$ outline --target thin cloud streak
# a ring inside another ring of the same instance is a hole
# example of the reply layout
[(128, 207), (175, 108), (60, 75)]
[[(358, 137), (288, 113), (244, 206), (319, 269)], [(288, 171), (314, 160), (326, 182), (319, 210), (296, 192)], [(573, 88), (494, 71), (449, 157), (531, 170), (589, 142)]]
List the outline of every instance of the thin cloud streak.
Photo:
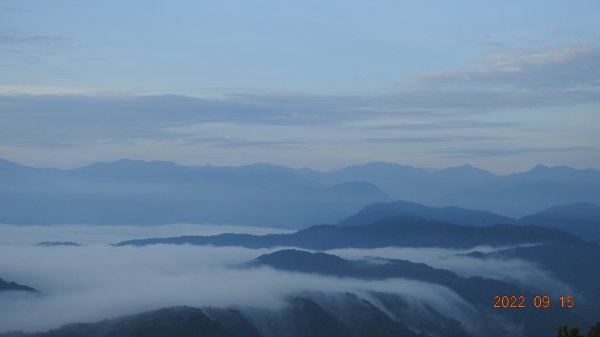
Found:
[(136, 237), (144, 238), (153, 237), (162, 237), (182, 235), (216, 235), (224, 233), (233, 233), (261, 235), (279, 233), (289, 233), (293, 230), (277, 228), (203, 224), (178, 224), (149, 226), (133, 225), (55, 225), (51, 226), (39, 225), (22, 225), (0, 224), (0, 246), (29, 246), (46, 241), (69, 241), (87, 245), (112, 244)]
[(420, 75), (413, 77), (413, 81), (419, 85), (429, 87), (459, 87), (463, 88), (476, 87), (499, 88), (524, 90), (522, 89), (549, 91), (558, 90), (562, 91), (596, 89), (600, 86), (599, 78), (600, 72), (600, 45), (571, 45), (559, 49), (551, 50), (526, 50), (513, 53), (498, 53), (487, 56), (480, 61), (478, 66), (468, 69), (460, 69)]
[(442, 136), (422, 137), (418, 136), (412, 137), (405, 136), (401, 137), (381, 138), (372, 138), (362, 139), (361, 141), (369, 143), (430, 143), (453, 142), (474, 142), (485, 141), (502, 140), (507, 138), (502, 137), (484, 136)]
[(368, 127), (369, 129), (386, 130), (445, 130), (449, 129), (453, 130), (468, 129), (486, 129), (509, 128), (513, 128), (521, 125), (520, 123), (512, 122), (490, 122), (470, 120), (441, 120), (443, 121), (410, 123), (381, 125)]
[(583, 152), (598, 152), (600, 149), (593, 147), (580, 146), (576, 147), (543, 147), (521, 148), (475, 148), (451, 150), (444, 150), (430, 151), (429, 153), (439, 154), (453, 156), (476, 157), (495, 157), (508, 156), (523, 155), (537, 153), (560, 153)]

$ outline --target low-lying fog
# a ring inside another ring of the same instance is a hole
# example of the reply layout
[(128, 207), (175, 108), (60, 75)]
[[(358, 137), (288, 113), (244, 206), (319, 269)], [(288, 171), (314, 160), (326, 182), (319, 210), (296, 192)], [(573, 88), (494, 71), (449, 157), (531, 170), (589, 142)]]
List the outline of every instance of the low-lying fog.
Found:
[(255, 234), (259, 235), (273, 233), (290, 233), (294, 230), (277, 228), (200, 224), (178, 224), (149, 226), (127, 225), (35, 225), (20, 226), (5, 224), (0, 224), (0, 245), (15, 245), (24, 244), (29, 245), (47, 241), (69, 241), (84, 244), (110, 244), (134, 238), (167, 237), (187, 235), (215, 235), (225, 233), (232, 233)]
[(545, 288), (550, 295), (575, 292), (567, 285), (557, 280), (549, 273), (534, 263), (518, 259), (500, 259), (492, 258), (482, 259), (464, 255), (475, 251), (487, 253), (510, 247), (479, 246), (466, 250), (458, 250), (442, 248), (416, 248), (392, 247), (369, 249), (333, 249), (326, 252), (348, 259), (368, 259), (374, 257), (390, 259), (399, 259), (419, 263), (423, 263), (435, 268), (450, 270), (463, 277), (479, 276), (507, 281), (533, 291), (538, 291)]
[[(95, 321), (169, 306), (186, 305), (192, 306), (259, 307), (275, 309), (283, 305), (285, 297), (305, 291), (336, 292), (351, 292), (367, 297), (370, 290), (396, 293), (410, 299), (412, 303), (434, 306), (454, 318), (465, 322), (473, 319), (473, 309), (456, 294), (443, 286), (402, 279), (371, 281), (284, 272), (266, 268), (240, 268), (241, 265), (275, 249), (250, 249), (234, 247), (155, 245), (143, 247), (114, 247), (108, 244), (135, 238), (161, 236), (216, 234), (224, 232), (253, 233), (286, 232), (278, 229), (185, 225), (147, 227), (130, 226), (20, 226), (0, 225), (0, 278), (40, 289), (40, 294), (13, 292), (0, 292), (0, 331), (18, 330), (35, 331), (57, 327), (66, 323)], [(556, 282), (537, 267), (522, 261), (486, 261), (458, 255), (463, 250), (386, 248), (382, 249), (352, 249), (334, 250), (329, 252), (346, 258), (357, 259), (369, 256), (405, 259), (455, 271), (465, 275), (480, 275), (501, 278), (510, 278), (525, 282), (527, 278), (544, 276), (548, 282)], [(74, 241), (84, 245), (79, 247), (56, 246), (52, 247), (34, 246), (41, 241)]]

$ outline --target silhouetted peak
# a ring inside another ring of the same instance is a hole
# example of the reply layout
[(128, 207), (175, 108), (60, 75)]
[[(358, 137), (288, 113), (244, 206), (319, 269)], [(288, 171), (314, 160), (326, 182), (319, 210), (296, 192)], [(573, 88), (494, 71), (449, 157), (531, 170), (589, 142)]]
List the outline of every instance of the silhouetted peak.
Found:
[(548, 166), (543, 164), (539, 164), (534, 167), (525, 173), (545, 174), (550, 173), (563, 173), (577, 171), (579, 171), (575, 169), (567, 166)]
[(574, 203), (554, 206), (539, 212), (533, 215), (539, 215), (541, 214), (548, 215), (552, 214), (557, 215), (565, 215), (569, 214), (578, 216), (582, 216), (592, 214), (600, 214), (600, 206), (592, 203), (586, 202), (580, 202)]
[(18, 163), (3, 159), (0, 159), (0, 170), (23, 170), (32, 169), (34, 168), (24, 165)]
[(539, 164), (529, 170), (529, 172), (542, 172), (546, 171), (550, 169), (550, 167), (543, 164)]
[(398, 216), (418, 217), (427, 219), (443, 221), (458, 224), (470, 225), (475, 226), (497, 224), (509, 224), (515, 222), (513, 219), (489, 212), (477, 210), (466, 209), (458, 207), (432, 207), (417, 203), (401, 200), (388, 203), (377, 203), (366, 206), (358, 212), (351, 216), (340, 222), (341, 225), (366, 225), (383, 218)]
[(274, 262), (295, 262), (303, 260), (306, 261), (315, 261), (319, 260), (321, 261), (325, 260), (339, 262), (344, 261), (344, 259), (334, 255), (318, 252), (313, 253), (308, 251), (296, 249), (284, 249), (272, 253), (260, 255), (257, 259), (258, 261), (263, 263)]
[(293, 249), (286, 249), (267, 254), (261, 255), (256, 259), (258, 263), (280, 269), (309, 272), (337, 272), (346, 269), (349, 262), (337, 256), (319, 252), (313, 253), (308, 251)]
[(287, 169), (287, 168), (282, 166), (264, 162), (258, 162), (256, 163), (240, 166), (245, 168), (270, 169)]
[(560, 207), (582, 209), (582, 208), (595, 209), (600, 209), (600, 205), (588, 202), (576, 202), (578, 203), (574, 203), (563, 205), (559, 205), (554, 207)]
[(255, 163), (253, 164), (245, 165), (238, 167), (245, 172), (251, 173), (270, 174), (285, 174), (292, 175), (294, 174), (291, 169), (287, 168), (288, 167), (267, 163)]
[(438, 172), (454, 173), (455, 172), (467, 174), (482, 174), (486, 175), (493, 176), (493, 174), (487, 171), (473, 166), (469, 164), (464, 164), (464, 165), (449, 167)]

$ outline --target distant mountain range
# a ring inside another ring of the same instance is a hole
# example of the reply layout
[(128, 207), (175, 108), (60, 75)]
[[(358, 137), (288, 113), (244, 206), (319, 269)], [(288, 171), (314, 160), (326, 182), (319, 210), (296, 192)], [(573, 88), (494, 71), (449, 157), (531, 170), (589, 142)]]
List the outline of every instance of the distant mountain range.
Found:
[(263, 164), (238, 167), (185, 167), (166, 162), (151, 162), (122, 160), (118, 162), (95, 164), (72, 170), (38, 169), (23, 166), (5, 161), (0, 161), (0, 222), (19, 224), (85, 223), (90, 224), (140, 224), (145, 225), (175, 223), (206, 223), (288, 227), (301, 227), (319, 223), (336, 222), (369, 203), (391, 200), (374, 185), (366, 182), (347, 182), (330, 185), (317, 184), (306, 179), (286, 168)]
[(425, 247), (470, 248), (479, 245), (502, 246), (537, 243), (558, 242), (571, 243), (581, 241), (574, 236), (562, 231), (538, 226), (514, 225), (498, 225), (477, 227), (460, 225), (415, 217), (391, 217), (380, 219), (366, 226), (317, 225), (289, 234), (252, 235), (248, 234), (223, 234), (212, 236), (185, 236), (166, 238), (154, 238), (123, 241), (116, 245), (121, 246), (129, 245), (140, 246), (154, 244), (181, 244), (227, 246), (238, 246), (250, 248), (294, 247), (322, 250), (344, 248), (376, 248), (393, 246), (400, 247)]
[(589, 203), (578, 203), (556, 206), (528, 216), (518, 219), (503, 216), (485, 211), (466, 209), (452, 206), (444, 207), (431, 207), (415, 203), (403, 201), (377, 203), (365, 207), (355, 214), (341, 221), (339, 225), (365, 225), (386, 217), (403, 216), (411, 216), (472, 226), (484, 226), (496, 224), (512, 224), (535, 225), (559, 229), (578, 236), (586, 240), (600, 241), (600, 206)]
[(572, 233), (585, 239), (600, 242), (600, 206), (589, 203), (577, 203), (573, 204), (555, 206), (537, 213), (519, 219), (519, 223), (537, 225), (560, 229)]
[(385, 203), (377, 203), (365, 207), (355, 214), (341, 221), (339, 224), (344, 225), (362, 225), (369, 224), (382, 218), (398, 216), (409, 216), (418, 217), (464, 225), (477, 226), (500, 224), (514, 224), (518, 221), (514, 219), (485, 211), (472, 210), (452, 206), (444, 207), (431, 207), (411, 202), (403, 201), (396, 201)]
[(525, 172), (501, 176), (467, 165), (439, 170), (431, 170), (395, 164), (378, 162), (353, 166), (329, 173), (305, 172), (305, 176), (324, 183), (338, 183), (350, 181), (364, 181), (372, 183), (395, 200), (403, 200), (437, 206), (457, 206), (465, 208), (484, 210), (512, 217), (521, 217), (556, 205), (583, 202), (589, 202), (600, 204), (600, 171), (592, 169), (580, 170), (562, 166), (551, 167), (539, 165)]
[[(258, 164), (238, 167), (180, 166), (169, 162), (155, 161), (121, 160), (109, 163), (98, 163), (71, 170), (32, 168), (0, 159), (0, 222), (20, 224), (88, 223), (93, 224), (159, 224), (180, 222), (195, 223), (221, 223), (258, 226), (305, 227), (315, 224), (339, 222), (367, 205), (395, 200), (403, 200), (441, 207), (453, 206), (497, 213), (505, 217), (482, 213), (467, 222), (480, 219), (485, 223), (508, 223), (508, 217), (521, 217), (558, 205), (583, 202), (600, 204), (600, 172), (592, 169), (580, 170), (564, 167), (537, 166), (529, 171), (505, 176), (499, 176), (467, 165), (440, 170), (423, 169), (388, 163), (373, 163), (348, 167), (332, 172), (322, 172), (309, 169), (294, 169), (267, 164)], [(455, 218), (465, 222), (458, 209)]]
[(367, 206), (355, 214), (340, 222), (341, 225), (362, 225), (371, 223), (381, 218), (397, 216), (413, 216), (465, 225), (478, 226), (483, 226), (497, 224), (512, 224), (535, 225), (559, 229), (576, 235), (584, 239), (600, 242), (600, 206), (589, 203), (579, 203), (556, 206), (540, 212), (518, 219), (503, 216), (485, 211), (472, 210), (456, 207), (429, 207), (424, 205), (402, 201), (385, 203), (378, 203)]

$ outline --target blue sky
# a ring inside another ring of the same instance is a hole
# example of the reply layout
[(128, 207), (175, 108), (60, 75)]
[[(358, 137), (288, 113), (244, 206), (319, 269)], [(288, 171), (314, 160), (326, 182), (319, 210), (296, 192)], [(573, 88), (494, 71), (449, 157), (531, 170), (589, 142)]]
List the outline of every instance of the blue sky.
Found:
[(37, 166), (71, 167), (91, 162), (124, 158), (172, 160), (184, 164), (215, 164), (232, 165), (261, 162), (326, 169), (377, 160), (437, 168), (468, 163), (498, 172), (511, 172), (526, 169), (538, 163), (600, 168), (600, 19), (599, 1), (352, 1), (171, 1), (64, 1), (3, 0), (0, 7), (0, 157)]

